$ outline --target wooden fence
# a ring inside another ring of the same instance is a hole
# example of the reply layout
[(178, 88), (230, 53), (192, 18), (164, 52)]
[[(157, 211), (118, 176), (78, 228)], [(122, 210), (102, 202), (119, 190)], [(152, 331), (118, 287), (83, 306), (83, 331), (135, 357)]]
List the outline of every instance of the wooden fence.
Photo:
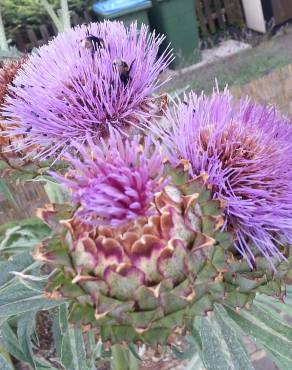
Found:
[(232, 25), (242, 25), (244, 21), (243, 13), (240, 0), (194, 0), (196, 9), (197, 17), (199, 24), (200, 32), (202, 37), (206, 37), (210, 35), (214, 34), (220, 30)]
[[(21, 27), (15, 32), (15, 43), (17, 48), (22, 52), (27, 52), (31, 51), (34, 47), (38, 47), (46, 43), (50, 40), (57, 34), (57, 30), (55, 26), (51, 23), (47, 23), (40, 26), (39, 28)], [(71, 17), (72, 25), (75, 26), (81, 24), (85, 22), (88, 23), (92, 21), (91, 17), (89, 13), (85, 12), (82, 17), (76, 14)]]
[[(194, 0), (195, 4), (200, 33), (202, 37), (207, 37), (231, 25), (243, 25), (243, 14), (240, 0)], [(24, 27), (20, 27), (15, 34), (15, 40), (16, 46), (21, 52), (30, 52), (34, 47), (38, 47), (45, 44), (57, 34), (56, 28), (52, 24), (48, 23), (41, 26), (37, 29)], [(76, 25), (91, 21), (91, 15), (86, 11), (82, 17), (76, 14), (73, 14), (72, 19), (72, 24)]]

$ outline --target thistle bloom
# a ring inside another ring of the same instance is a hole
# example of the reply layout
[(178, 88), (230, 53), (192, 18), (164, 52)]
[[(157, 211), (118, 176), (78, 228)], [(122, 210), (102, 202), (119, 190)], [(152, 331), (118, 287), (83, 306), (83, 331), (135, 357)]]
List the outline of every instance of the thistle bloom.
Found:
[(74, 169), (67, 174), (66, 178), (61, 178), (55, 174), (65, 185), (71, 189), (73, 204), (81, 206), (76, 214), (83, 222), (95, 225), (104, 224), (119, 226), (137, 218), (148, 214), (155, 193), (163, 188), (167, 181), (163, 179), (163, 160), (159, 149), (150, 138), (146, 138), (143, 148), (140, 144), (140, 137), (136, 136), (131, 139), (126, 139), (119, 133), (111, 130), (108, 142), (102, 141), (101, 146), (97, 146), (89, 139), (90, 153), (84, 146), (76, 144), (76, 148), (80, 153), (82, 160), (73, 158), (70, 154), (66, 154), (66, 158), (72, 165)]
[[(4, 63), (0, 68), (0, 158), (6, 160), (12, 157), (16, 158), (16, 154), (9, 150), (9, 148), (12, 142), (18, 142), (19, 138), (18, 136), (5, 137), (2, 133), (6, 130), (6, 126), (3, 122), (4, 120), (3, 113), (5, 101), (6, 98), (9, 93), (9, 88), (12, 84), (17, 74), (27, 61), (27, 57), (25, 56), (20, 59), (15, 61), (11, 61)], [(13, 99), (13, 95), (12, 93), (11, 99)]]
[[(171, 60), (171, 53), (167, 51), (157, 59), (158, 49), (164, 37), (149, 33), (147, 27), (143, 26), (139, 30), (136, 23), (127, 28), (121, 22), (106, 22), (79, 26), (67, 32), (59, 35), (47, 45), (42, 47), (30, 57), (29, 61), (21, 73), (17, 76), (12, 91), (20, 99), (16, 100), (8, 98), (9, 108), (5, 115), (11, 118), (11, 127), (10, 134), (24, 134), (23, 147), (33, 144), (39, 144), (38, 156), (47, 156), (70, 147), (72, 141), (84, 142), (86, 134), (90, 134), (94, 138), (100, 138), (108, 134), (109, 127), (125, 130), (131, 125), (146, 124), (151, 115), (147, 106), (152, 94), (159, 85), (158, 76)], [(16, 130), (12, 124), (15, 119), (20, 121), (20, 125)]]
[(153, 130), (161, 137), (170, 161), (175, 165), (182, 159), (189, 161), (190, 165), (190, 175), (195, 176), (206, 172), (215, 199), (223, 200), (226, 206), (225, 212), (226, 216), (225, 228), (234, 230), (237, 239), (236, 244), (239, 252), (248, 259), (252, 266), (255, 260), (254, 255), (260, 253), (270, 260), (272, 256), (283, 258), (281, 251), (284, 244), (292, 241), (292, 132), (287, 120), (280, 118), (274, 108), (258, 106), (247, 99), (237, 101), (226, 91), (222, 93), (215, 93), (210, 97), (196, 96), (193, 92), (167, 114), (168, 128), (154, 127)]
[(4, 64), (0, 67), (0, 106), (2, 107), (5, 101), (5, 98), (12, 83), (20, 69), (21, 67), (22, 69), (27, 60), (26, 56), (18, 60), (14, 61), (10, 61)]

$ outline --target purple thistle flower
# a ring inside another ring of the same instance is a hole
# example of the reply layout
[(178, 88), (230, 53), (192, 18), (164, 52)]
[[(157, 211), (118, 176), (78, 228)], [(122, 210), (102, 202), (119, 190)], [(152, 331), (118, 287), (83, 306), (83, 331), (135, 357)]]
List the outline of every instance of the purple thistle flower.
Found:
[[(8, 107), (5, 116), (10, 117), (10, 128), (7, 135), (26, 135), (22, 143), (24, 148), (39, 144), (37, 157), (42, 157), (63, 151), (70, 146), (72, 141), (83, 143), (86, 139), (86, 133), (95, 138), (107, 136), (110, 126), (124, 131), (131, 125), (138, 126), (147, 124), (151, 116), (149, 109), (152, 94), (160, 85), (158, 77), (172, 59), (171, 51), (167, 50), (158, 59), (157, 54), (164, 37), (149, 33), (147, 27), (143, 25), (139, 30), (136, 23), (127, 28), (121, 22), (105, 22), (79, 26), (65, 33), (59, 34), (55, 39), (32, 54), (26, 65), (14, 81), (13, 92), (17, 99), (7, 98)], [(87, 41), (92, 35), (100, 42)]]
[(148, 215), (151, 210), (150, 206), (155, 193), (161, 190), (167, 184), (167, 179), (163, 179), (163, 159), (160, 151), (160, 147), (155, 144), (150, 137), (145, 138), (143, 147), (140, 143), (142, 137), (136, 136), (131, 139), (126, 139), (116, 131), (110, 130), (110, 135), (108, 141), (101, 140), (101, 144), (98, 146), (88, 139), (89, 148), (79, 144), (74, 145), (83, 160), (74, 158), (68, 152), (64, 155), (74, 169), (69, 171), (65, 179), (57, 174), (52, 174), (71, 190), (73, 204), (80, 207), (76, 214), (83, 222), (95, 225), (104, 224), (119, 226), (127, 223), (139, 217)]
[(281, 118), (273, 107), (262, 107), (253, 103), (248, 99), (236, 100), (226, 90), (223, 94), (215, 93), (209, 97), (203, 95), (199, 96), (192, 93), (177, 104), (167, 115), (168, 128), (162, 125), (153, 126), (152, 131), (162, 138), (166, 153), (173, 165), (177, 165), (182, 158), (189, 161), (191, 165), (191, 176), (196, 176), (206, 172), (208, 176), (208, 183), (212, 186), (214, 198), (224, 200), (226, 207), (226, 218), (225, 229), (231, 229), (235, 232), (237, 249), (253, 266), (256, 254), (260, 253), (271, 262), (271, 257), (284, 258), (280, 250), (283, 245), (292, 242), (292, 130), (287, 119)]

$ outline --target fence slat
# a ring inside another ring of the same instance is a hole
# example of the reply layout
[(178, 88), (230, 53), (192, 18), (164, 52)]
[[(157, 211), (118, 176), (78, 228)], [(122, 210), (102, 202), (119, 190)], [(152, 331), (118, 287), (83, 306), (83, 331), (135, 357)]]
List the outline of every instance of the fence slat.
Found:
[(23, 30), (19, 30), (19, 28), (15, 33), (15, 40), (16, 46), (21, 52), (25, 52), (27, 51), (26, 46), (26, 44), (23, 38)]
[(233, 23), (234, 21), (234, 15), (232, 11), (232, 0), (224, 0), (225, 13), (226, 13), (228, 20), (229, 23)]
[(219, 24), (220, 28), (224, 28), (224, 19), (222, 10), (221, 1), (219, 0), (214, 0), (214, 4), (216, 12), (216, 14)]
[(216, 31), (216, 27), (214, 22), (210, 5), (210, 0), (204, 0), (204, 4), (205, 12), (207, 17), (208, 23), (208, 25), (210, 29), (211, 33), (215, 33)]
[(50, 39), (51, 38), (48, 30), (46, 25), (42, 25), (40, 26), (40, 30), (42, 37), (42, 39), (43, 43), (47, 43)]
[(244, 21), (240, 0), (195, 0), (195, 4), (197, 16), (201, 34), (204, 37), (209, 36), (215, 33), (219, 30), (231, 25), (242, 25)]
[(199, 23), (201, 31), (203, 36), (207, 36), (209, 33), (208, 28), (207, 30), (206, 24), (207, 22), (202, 10), (202, 4), (200, 0), (195, 0), (195, 4), (197, 17), (199, 19)]
[(34, 30), (32, 28), (28, 28), (27, 30), (27, 34), (30, 42), (31, 44), (31, 48), (36, 47), (40, 46), (39, 45), (39, 42)]

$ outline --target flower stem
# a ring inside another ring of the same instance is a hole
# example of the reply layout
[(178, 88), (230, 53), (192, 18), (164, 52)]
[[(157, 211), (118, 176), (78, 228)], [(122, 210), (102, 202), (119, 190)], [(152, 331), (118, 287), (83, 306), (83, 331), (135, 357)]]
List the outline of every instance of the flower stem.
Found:
[(66, 0), (61, 0), (61, 15), (62, 19), (63, 27), (65, 31), (71, 29), (70, 14), (68, 6), (68, 1)]
[(64, 30), (64, 26), (59, 18), (55, 12), (51, 4), (46, 0), (40, 0), (40, 2), (45, 9), (48, 13), (58, 30), (58, 32), (63, 32)]
[(2, 17), (1, 8), (0, 10), (0, 48), (3, 50), (7, 51), (8, 49), (8, 43), (6, 37), (3, 21)]

